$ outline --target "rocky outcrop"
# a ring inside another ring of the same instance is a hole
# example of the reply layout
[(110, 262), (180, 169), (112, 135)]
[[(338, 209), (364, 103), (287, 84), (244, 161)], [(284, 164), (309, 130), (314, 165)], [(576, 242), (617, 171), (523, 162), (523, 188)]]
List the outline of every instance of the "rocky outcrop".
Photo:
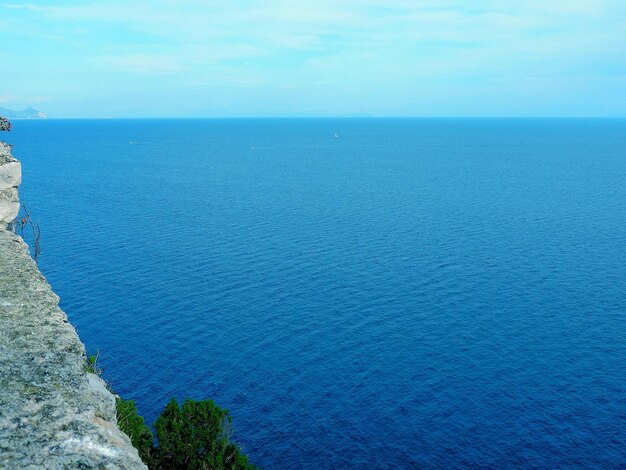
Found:
[(87, 373), (85, 349), (65, 314), (58, 306), (59, 299), (53, 292), (30, 255), (27, 246), (21, 238), (11, 231), (3, 228), (16, 216), (17, 188), (20, 178), (19, 164), (11, 156), (6, 145), (0, 149), (0, 191), (4, 198), (0, 204), (2, 219), (0, 226), (0, 468), (5, 469), (146, 469), (129, 439), (117, 426), (114, 396), (96, 375)]
[(2, 229), (8, 224), (12, 222), (18, 214), (20, 206), (19, 204), (17, 188), (21, 181), (21, 165), (16, 159), (12, 157), (10, 146), (0, 141), (0, 229)]

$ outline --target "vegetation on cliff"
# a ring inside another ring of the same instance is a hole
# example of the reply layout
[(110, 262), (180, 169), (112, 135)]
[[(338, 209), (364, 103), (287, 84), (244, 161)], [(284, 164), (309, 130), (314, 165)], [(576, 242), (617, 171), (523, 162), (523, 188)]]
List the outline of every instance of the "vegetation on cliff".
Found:
[(149, 427), (145, 425), (143, 417), (139, 416), (134, 402), (118, 398), (116, 402), (118, 425), (131, 439), (144, 463), (151, 469), (191, 469), (240, 470), (254, 469), (238, 446), (230, 442), (231, 428), (231, 418), (226, 410), (219, 407), (211, 400), (198, 401), (186, 399), (181, 408), (175, 398), (171, 400), (154, 424), (158, 445), (154, 445), (154, 439)]
[[(151, 430), (145, 423), (144, 418), (138, 414), (135, 402), (116, 396), (117, 422), (119, 429), (127, 435), (138, 452), (140, 459), (152, 470), (188, 469), (193, 470), (255, 470), (255, 466), (250, 464), (247, 457), (238, 446), (230, 441), (232, 433), (232, 420), (227, 410), (219, 407), (211, 400), (196, 401), (187, 399), (180, 407), (175, 398), (171, 400), (154, 424), (156, 439)], [(98, 365), (99, 353), (86, 357), (85, 371), (101, 376), (104, 370)]]
[(153, 449), (153, 435), (150, 429), (144, 422), (144, 418), (138, 414), (134, 401), (130, 400), (125, 400), (117, 396), (116, 401), (116, 406), (118, 426), (123, 432), (129, 436), (133, 445), (137, 450), (142, 461), (148, 465), (151, 459), (151, 453)]

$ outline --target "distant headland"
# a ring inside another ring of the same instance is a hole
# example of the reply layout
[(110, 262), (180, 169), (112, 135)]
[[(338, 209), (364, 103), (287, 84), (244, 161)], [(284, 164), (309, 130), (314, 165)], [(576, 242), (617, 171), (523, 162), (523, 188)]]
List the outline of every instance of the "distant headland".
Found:
[(1, 115), (10, 119), (46, 119), (47, 115), (37, 110), (30, 107), (21, 111), (18, 111), (0, 107), (0, 115)]

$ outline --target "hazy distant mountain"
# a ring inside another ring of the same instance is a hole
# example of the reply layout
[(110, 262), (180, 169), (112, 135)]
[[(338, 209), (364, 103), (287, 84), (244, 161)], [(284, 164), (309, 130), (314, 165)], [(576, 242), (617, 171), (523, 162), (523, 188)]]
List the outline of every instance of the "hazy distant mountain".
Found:
[(17, 111), (4, 108), (0, 107), (0, 116), (2, 116), (11, 119), (19, 118), (24, 119), (44, 119), (48, 117), (43, 113), (30, 107), (26, 109), (21, 111)]

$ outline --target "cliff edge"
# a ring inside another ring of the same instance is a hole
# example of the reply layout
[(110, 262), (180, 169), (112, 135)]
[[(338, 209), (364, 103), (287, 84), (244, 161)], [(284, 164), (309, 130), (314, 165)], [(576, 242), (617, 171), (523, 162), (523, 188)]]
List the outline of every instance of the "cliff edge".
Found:
[(10, 147), (0, 143), (0, 468), (15, 469), (146, 469), (129, 439), (117, 426), (114, 395), (109, 392), (101, 379), (85, 370), (86, 358), (84, 346), (64, 313), (58, 306), (59, 299), (53, 292), (30, 255), (27, 246), (22, 239), (5, 226), (10, 225), (18, 210), (17, 189), (20, 179), (19, 163), (10, 154)]
[(2, 230), (15, 219), (19, 211), (20, 207), (17, 188), (21, 182), (21, 165), (11, 154), (11, 147), (4, 142), (0, 142), (0, 230)]

